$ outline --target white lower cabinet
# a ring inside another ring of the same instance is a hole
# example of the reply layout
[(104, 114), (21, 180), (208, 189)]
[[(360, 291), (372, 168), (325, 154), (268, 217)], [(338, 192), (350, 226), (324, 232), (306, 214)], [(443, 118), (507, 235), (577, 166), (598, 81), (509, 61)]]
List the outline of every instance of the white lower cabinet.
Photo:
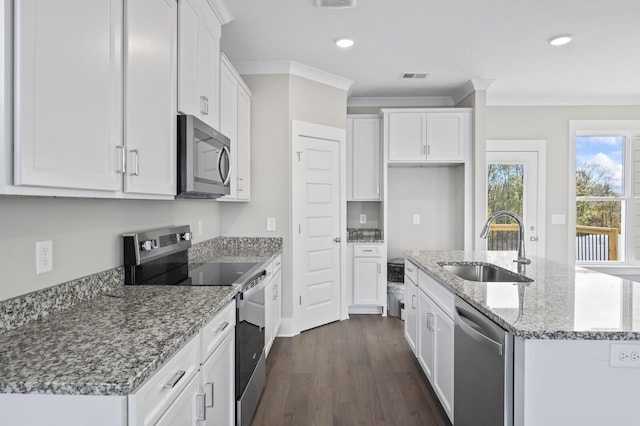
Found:
[(450, 420), (453, 421), (454, 351), (454, 322), (451, 314), (455, 308), (453, 294), (420, 270), (418, 280), (419, 284), (418, 291), (418, 327), (417, 356), (418, 360)]
[(418, 308), (417, 266), (407, 260), (405, 262), (405, 274), (404, 278), (405, 284), (405, 337), (413, 353), (417, 356)]
[[(204, 422), (200, 425), (213, 426), (233, 426), (235, 422), (235, 334), (230, 332), (211, 356), (201, 367), (202, 384), (200, 398), (204, 398), (204, 415), (198, 417)], [(200, 409), (202, 401), (196, 399), (196, 411)]]
[(384, 244), (354, 244), (353, 249), (353, 259), (352, 280), (353, 284), (352, 295), (352, 303), (350, 306), (350, 313), (381, 313), (386, 316), (386, 281), (384, 278), (386, 275), (386, 269)]
[(269, 354), (271, 348), (274, 341), (278, 334), (282, 317), (282, 310), (281, 287), (282, 282), (281, 275), (281, 254), (275, 260), (270, 263), (266, 269), (268, 282), (265, 287), (265, 357)]
[(198, 415), (197, 410), (198, 408), (194, 402), (196, 401), (199, 389), (199, 377), (195, 376), (190, 381), (185, 388), (155, 424), (157, 426), (191, 426), (196, 425)]

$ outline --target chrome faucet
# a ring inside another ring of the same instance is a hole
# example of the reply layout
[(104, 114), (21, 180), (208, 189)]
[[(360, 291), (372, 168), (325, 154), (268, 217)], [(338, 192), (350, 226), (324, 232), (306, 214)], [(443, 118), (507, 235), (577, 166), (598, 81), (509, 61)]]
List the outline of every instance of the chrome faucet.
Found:
[(505, 216), (513, 218), (517, 223), (519, 230), (519, 236), (517, 250), (517, 258), (514, 262), (518, 263), (518, 273), (524, 273), (524, 265), (530, 264), (532, 260), (525, 258), (524, 229), (524, 224), (521, 218), (517, 214), (507, 211), (497, 211), (488, 218), (481, 232), (480, 237), (487, 240), (489, 234), (491, 225), (498, 217)]

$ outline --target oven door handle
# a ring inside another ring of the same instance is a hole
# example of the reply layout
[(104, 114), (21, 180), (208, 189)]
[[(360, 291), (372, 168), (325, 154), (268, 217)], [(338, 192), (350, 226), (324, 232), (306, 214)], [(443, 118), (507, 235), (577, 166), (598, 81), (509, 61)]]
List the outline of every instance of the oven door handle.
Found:
[(252, 281), (253, 280), (259, 277), (263, 277), (259, 283), (245, 291), (240, 292), (241, 301), (243, 299), (244, 299), (249, 296), (256, 292), (263, 290), (266, 285), (266, 281), (264, 278), (266, 275), (266, 270), (265, 270), (253, 277)]

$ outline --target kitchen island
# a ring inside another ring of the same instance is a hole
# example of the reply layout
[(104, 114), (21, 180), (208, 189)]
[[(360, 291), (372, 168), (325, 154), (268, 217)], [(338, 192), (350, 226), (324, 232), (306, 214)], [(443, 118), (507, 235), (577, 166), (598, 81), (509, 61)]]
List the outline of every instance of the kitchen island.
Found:
[(516, 273), (515, 252), (410, 251), (405, 253), (406, 257), (432, 278), (514, 336), (514, 424), (518, 426), (591, 425), (613, 424), (630, 426), (640, 424), (640, 416), (636, 408), (640, 395), (640, 364), (632, 361), (640, 352), (640, 283), (535, 257), (522, 273), (532, 282), (478, 282), (465, 280), (442, 268), (441, 263), (491, 263)]

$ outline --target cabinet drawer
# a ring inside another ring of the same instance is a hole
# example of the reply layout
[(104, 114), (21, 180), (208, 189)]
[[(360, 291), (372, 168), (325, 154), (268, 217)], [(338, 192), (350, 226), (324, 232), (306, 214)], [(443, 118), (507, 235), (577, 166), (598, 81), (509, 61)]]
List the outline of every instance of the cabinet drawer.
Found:
[(220, 312), (201, 329), (200, 334), (201, 361), (206, 360), (214, 351), (226, 335), (233, 331), (236, 321), (236, 304), (234, 299), (226, 306)]
[[(158, 421), (154, 426), (192, 426), (198, 421), (197, 414), (198, 408), (194, 409), (194, 405), (198, 403), (196, 396), (199, 389), (199, 376), (195, 375), (182, 392), (178, 395), (176, 399)], [(204, 406), (200, 410), (204, 411)]]
[(354, 257), (380, 257), (381, 249), (381, 245), (354, 245)]
[(129, 423), (136, 425), (147, 425), (154, 424), (178, 396), (196, 374), (199, 367), (199, 340), (197, 335), (159, 369), (146, 383), (134, 393), (129, 396)]
[(420, 270), (419, 272), (418, 285), (428, 296), (432, 298), (443, 311), (452, 319), (454, 318), (454, 297), (453, 293), (427, 274)]
[(405, 275), (410, 279), (416, 284), (418, 283), (418, 267), (414, 264), (408, 260), (405, 260)]

